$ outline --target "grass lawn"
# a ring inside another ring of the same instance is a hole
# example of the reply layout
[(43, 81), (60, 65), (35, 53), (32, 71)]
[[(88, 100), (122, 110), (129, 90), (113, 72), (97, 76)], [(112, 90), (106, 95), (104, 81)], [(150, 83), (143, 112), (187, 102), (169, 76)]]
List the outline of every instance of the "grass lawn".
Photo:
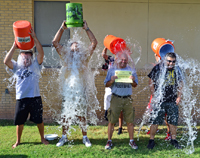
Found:
[[(157, 134), (155, 139), (156, 145), (153, 150), (148, 150), (146, 146), (147, 146), (149, 138), (144, 129), (140, 133), (139, 141), (137, 141), (137, 126), (135, 132), (135, 141), (139, 148), (136, 150), (132, 149), (128, 144), (129, 140), (127, 130), (125, 126), (122, 134), (117, 136), (117, 131), (118, 127), (116, 127), (114, 132), (112, 141), (115, 146), (110, 150), (105, 150), (105, 146), (107, 141), (107, 126), (90, 126), (88, 132), (88, 136), (93, 146), (87, 149), (82, 143), (82, 137), (81, 130), (76, 126), (73, 127), (77, 130), (72, 132), (72, 136), (69, 138), (70, 142), (65, 145), (61, 147), (56, 147), (57, 140), (50, 141), (49, 140), (50, 144), (46, 146), (41, 144), (38, 130), (36, 126), (30, 123), (27, 123), (24, 128), (20, 145), (14, 149), (12, 149), (12, 144), (14, 144), (16, 140), (16, 135), (15, 126), (12, 125), (12, 122), (8, 121), (0, 120), (0, 158), (6, 158), (10, 157), (15, 158), (22, 158), (31, 157), (35, 158), (39, 157), (52, 158), (77, 157), (93, 157), (97, 158), (102, 157), (102, 158), (109, 157), (119, 157), (126, 158), (124, 157), (145, 158), (169, 158), (173, 157), (188, 158), (200, 158), (200, 145), (198, 144), (200, 140), (199, 136), (195, 141), (195, 152), (190, 155), (185, 154), (184, 150), (177, 150), (167, 142), (164, 141), (166, 129), (165, 126), (160, 126)], [(45, 125), (45, 134), (51, 134), (55, 133), (61, 136), (61, 130), (58, 125)], [(179, 127), (178, 134), (179, 137), (177, 139), (179, 140), (181, 136), (181, 127)], [(198, 127), (199, 132), (200, 127)], [(197, 135), (200, 136), (200, 134)]]

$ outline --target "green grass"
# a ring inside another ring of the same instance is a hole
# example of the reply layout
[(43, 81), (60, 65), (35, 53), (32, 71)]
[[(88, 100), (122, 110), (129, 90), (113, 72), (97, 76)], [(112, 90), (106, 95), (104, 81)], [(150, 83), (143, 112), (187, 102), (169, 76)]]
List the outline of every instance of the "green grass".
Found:
[[(164, 141), (166, 131), (165, 126), (159, 127), (159, 132), (156, 136), (155, 140), (157, 144), (153, 150), (148, 150), (146, 146), (147, 146), (149, 138), (144, 129), (142, 131), (139, 138), (139, 141), (137, 141), (137, 127), (135, 133), (135, 139), (136, 143), (139, 147), (138, 151), (133, 149), (128, 145), (129, 140), (127, 131), (124, 126), (123, 134), (117, 136), (117, 126), (115, 129), (112, 139), (114, 146), (111, 150), (104, 150), (107, 140), (107, 126), (90, 126), (88, 132), (88, 136), (93, 146), (87, 149), (82, 143), (82, 137), (81, 130), (76, 126), (73, 127), (77, 130), (72, 132), (72, 136), (69, 138), (70, 142), (63, 146), (58, 148), (56, 144), (59, 140), (50, 141), (49, 140), (50, 144), (46, 146), (41, 144), (39, 134), (37, 127), (33, 124), (29, 122), (25, 125), (21, 141), (21, 145), (14, 149), (12, 149), (12, 144), (14, 144), (16, 140), (16, 135), (15, 126), (12, 125), (13, 121), (8, 121), (0, 120), (0, 158), (6, 158), (10, 157), (14, 158), (39, 157), (51, 158), (78, 157), (93, 157), (98, 158), (113, 157), (132, 158), (130, 157), (139, 158), (166, 158), (173, 157), (188, 158), (199, 157), (200, 153), (200, 147), (198, 144), (200, 141), (199, 137), (195, 141), (195, 152), (190, 155), (185, 154), (184, 150), (177, 150), (167, 142)], [(45, 125), (45, 134), (50, 134), (57, 133), (60, 137), (61, 133), (61, 130), (58, 125), (54, 124), (49, 125)], [(180, 139), (182, 131), (182, 127), (179, 127), (178, 139)]]

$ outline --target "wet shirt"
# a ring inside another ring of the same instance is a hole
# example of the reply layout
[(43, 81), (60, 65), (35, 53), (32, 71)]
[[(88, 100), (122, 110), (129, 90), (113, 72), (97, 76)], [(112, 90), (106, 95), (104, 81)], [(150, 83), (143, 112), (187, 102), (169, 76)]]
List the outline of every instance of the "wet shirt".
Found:
[[(171, 102), (175, 102), (177, 98), (178, 88), (178, 82), (180, 83), (183, 79), (183, 77), (180, 69), (177, 65), (175, 68), (170, 69), (166, 69), (166, 71), (161, 71), (160, 66), (160, 64), (157, 64), (148, 75), (148, 77), (152, 79), (154, 83), (155, 92), (156, 91), (157, 91), (159, 86), (161, 86), (160, 83), (164, 84), (162, 85), (162, 90), (163, 96), (162, 101)], [(162, 82), (162, 75), (164, 80)], [(161, 74), (164, 73), (166, 74)]]
[[(126, 83), (114, 82), (110, 88), (111, 88), (112, 93), (114, 93), (120, 96), (123, 96), (132, 95), (132, 87), (131, 83)], [(135, 81), (138, 85), (138, 80), (137, 75), (135, 70), (134, 70), (129, 66), (125, 67), (127, 68), (119, 69), (115, 67), (112, 67), (112, 68), (108, 70), (106, 78), (104, 81), (105, 86), (107, 82), (111, 80), (111, 76), (115, 76), (115, 71), (118, 70), (126, 71), (130, 71), (132, 72), (132, 76), (136, 77), (135, 78)]]
[(41, 69), (42, 67), (38, 62), (36, 57), (35, 59), (31, 65), (28, 68), (20, 67), (17, 62), (13, 61), (13, 70), (10, 70), (13, 72), (16, 79), (16, 99), (29, 98), (37, 97), (40, 96), (39, 83), (39, 79), (41, 75)]

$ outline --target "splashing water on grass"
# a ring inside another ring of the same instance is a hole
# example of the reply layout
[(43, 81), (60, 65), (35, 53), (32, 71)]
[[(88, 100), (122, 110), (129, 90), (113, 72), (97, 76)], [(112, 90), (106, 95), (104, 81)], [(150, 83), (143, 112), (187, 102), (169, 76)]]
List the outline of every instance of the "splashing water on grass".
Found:
[[(191, 154), (195, 151), (194, 146), (194, 142), (197, 136), (197, 130), (196, 126), (199, 115), (200, 110), (197, 105), (198, 105), (198, 91), (197, 87), (199, 87), (200, 85), (199, 81), (200, 79), (200, 66), (199, 62), (193, 59), (188, 59), (184, 60), (184, 59), (177, 55), (177, 61), (175, 67), (175, 71), (180, 71), (177, 68), (178, 65), (180, 69), (183, 79), (183, 84), (181, 101), (179, 104), (179, 122), (180, 122), (185, 125), (184, 130), (179, 133), (179, 128), (176, 135), (181, 138), (181, 145), (185, 147), (184, 149), (186, 154)], [(155, 96), (152, 101), (158, 104), (153, 104), (154, 106), (153, 110), (155, 107), (160, 108), (158, 101), (163, 99), (162, 93), (163, 89), (162, 86), (164, 83), (164, 76), (166, 72), (166, 69), (163, 69), (160, 79), (159, 84), (160, 82), (158, 89), (155, 94)], [(143, 125), (147, 123), (149, 123), (150, 114), (152, 111), (152, 109), (147, 109), (143, 115), (142, 121), (139, 126), (138, 139), (139, 141), (139, 135)], [(157, 113), (156, 112), (153, 117), (157, 117)]]

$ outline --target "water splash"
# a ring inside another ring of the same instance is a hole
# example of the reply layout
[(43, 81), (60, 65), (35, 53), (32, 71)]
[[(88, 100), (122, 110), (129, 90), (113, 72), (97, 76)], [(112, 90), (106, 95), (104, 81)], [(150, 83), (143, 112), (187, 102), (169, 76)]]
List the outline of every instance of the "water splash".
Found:
[[(183, 129), (179, 130), (178, 128), (177, 133), (177, 137), (181, 137), (180, 141), (181, 145), (185, 147), (184, 150), (186, 154), (191, 154), (195, 151), (194, 146), (194, 142), (197, 137), (197, 127), (196, 129), (197, 122), (199, 115), (200, 109), (197, 107), (198, 103), (198, 91), (195, 91), (195, 87), (199, 87), (200, 85), (199, 81), (200, 79), (200, 65), (198, 61), (196, 60), (187, 58), (185, 60), (178, 55), (177, 56), (177, 61), (175, 67), (179, 67), (182, 73), (183, 81), (182, 94), (181, 101), (179, 104), (179, 122), (184, 125)], [(155, 94), (155, 97), (153, 98), (153, 102), (158, 102), (158, 101), (163, 99), (162, 92), (163, 91), (162, 86), (164, 83), (164, 73), (165, 75), (167, 69), (163, 68), (163, 73), (162, 71), (159, 83), (160, 82), (158, 89)], [(147, 108), (147, 109), (143, 115), (142, 121), (139, 126), (139, 131), (137, 135), (139, 141), (139, 135), (142, 128), (144, 124), (148, 124), (152, 110)], [(157, 104), (150, 104), (154, 106), (153, 109), (156, 108), (154, 107), (159, 108), (159, 103)], [(157, 117), (157, 113), (156, 112), (153, 117)], [(178, 71), (180, 70), (176, 69), (174, 70)], [(160, 64), (164, 66), (161, 62)]]
[[(98, 100), (96, 96), (97, 92), (95, 85), (95, 76), (99, 73), (98, 69), (100, 66), (101, 62), (92, 64), (94, 57), (90, 55), (90, 48), (86, 47), (90, 44), (85, 42), (86, 38), (83, 34), (82, 28), (71, 28), (72, 38), (64, 43), (61, 58), (61, 69), (56, 71), (51, 77), (53, 82), (55, 83), (49, 82), (47, 87), (48, 95), (52, 97), (50, 103), (50, 110), (51, 116), (53, 112), (53, 116), (54, 118), (60, 125), (69, 127), (68, 134), (70, 135), (72, 129), (76, 130), (71, 126), (77, 124), (82, 128), (85, 132), (88, 127), (87, 123), (95, 124), (96, 126), (98, 120), (97, 116), (96, 111), (100, 109)], [(73, 43), (77, 43), (77, 49), (72, 52), (71, 47)], [(98, 48), (94, 53), (97, 59), (100, 58), (100, 53), (98, 53)], [(63, 102), (56, 103), (54, 102), (59, 99)], [(79, 116), (86, 119), (82, 120), (81, 121)], [(55, 85), (59, 85), (57, 89)], [(93, 68), (93, 70), (90, 69)], [(49, 90), (52, 89), (52, 91)], [(54, 94), (57, 93), (57, 95)]]

